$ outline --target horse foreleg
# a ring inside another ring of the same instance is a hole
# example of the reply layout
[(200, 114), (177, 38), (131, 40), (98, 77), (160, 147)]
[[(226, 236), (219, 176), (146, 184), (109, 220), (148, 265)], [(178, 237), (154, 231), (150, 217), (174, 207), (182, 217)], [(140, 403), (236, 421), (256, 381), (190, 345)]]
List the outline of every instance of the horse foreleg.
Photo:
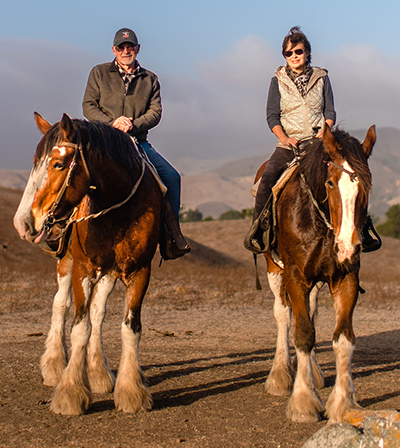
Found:
[(152, 406), (152, 400), (151, 395), (144, 383), (139, 360), (139, 345), (141, 334), (141, 304), (148, 286), (150, 275), (150, 265), (135, 273), (131, 281), (127, 282), (127, 309), (124, 321), (122, 324), (122, 351), (120, 364), (117, 376), (114, 394), (114, 402), (117, 409), (126, 412), (137, 413), (140, 409), (149, 410)]
[(47, 336), (45, 345), (46, 349), (41, 359), (40, 366), (44, 385), (53, 387), (57, 385), (61, 378), (68, 361), (67, 354), (67, 349), (65, 341), (65, 325), (71, 302), (71, 291), (72, 285), (71, 281), (72, 273), (72, 258), (67, 254), (63, 259), (58, 262), (57, 269), (57, 274), (58, 290), (54, 298), (52, 312), (51, 327)]
[(309, 299), (308, 295), (301, 286), (300, 279), (291, 279), (290, 283), (286, 281), (287, 288), (292, 306), (294, 321), (294, 343), (296, 351), (297, 361), (297, 370), (292, 394), (288, 404), (288, 417), (297, 422), (314, 422), (320, 420), (320, 414), (323, 408), (318, 389), (314, 380), (312, 369), (312, 357), (311, 353), (314, 347), (315, 341), (315, 330), (312, 322), (310, 318)]
[(92, 326), (91, 334), (88, 347), (87, 356), (87, 365), (88, 375), (91, 391), (94, 393), (105, 393), (112, 392), (115, 382), (115, 377), (108, 365), (102, 342), (102, 327), (106, 314), (106, 308), (107, 300), (113, 289), (115, 284), (115, 279), (109, 276), (103, 276), (96, 285), (90, 305), (90, 318)]
[(351, 362), (355, 344), (355, 337), (352, 325), (352, 317), (358, 294), (358, 281), (355, 277), (355, 274), (349, 274), (345, 280), (338, 285), (334, 285), (331, 289), (335, 302), (336, 320), (336, 326), (333, 338), (333, 346), (336, 357), (336, 378), (335, 385), (329, 397), (326, 408), (326, 414), (329, 419), (329, 423), (342, 422), (345, 411), (351, 408), (358, 407), (356, 400), (351, 371)]
[(79, 415), (85, 412), (88, 408), (91, 402), (91, 393), (86, 369), (87, 347), (91, 331), (91, 326), (88, 305), (92, 289), (92, 285), (89, 279), (80, 277), (76, 279), (73, 274), (74, 303), (75, 307), (75, 315), (73, 325), (71, 332), (71, 354), (69, 362), (55, 391), (50, 407), (52, 411), (58, 414), (69, 415)]
[(277, 327), (277, 343), (275, 355), (272, 368), (266, 381), (266, 388), (267, 392), (273, 395), (286, 395), (290, 393), (293, 383), (293, 372), (290, 358), (289, 345), (289, 333), (291, 318), (291, 310), (287, 298), (282, 274), (278, 273), (268, 272), (268, 279), (271, 290), (275, 296), (274, 309), (274, 316)]
[[(317, 317), (318, 307), (318, 294), (320, 290), (324, 284), (324, 282), (318, 282), (311, 291), (309, 300), (310, 304), (310, 317), (314, 326), (315, 326), (315, 322)], [(314, 378), (315, 383), (318, 389), (322, 389), (324, 386), (324, 376), (322, 371), (316, 360), (315, 348), (313, 348), (311, 352), (312, 373)]]

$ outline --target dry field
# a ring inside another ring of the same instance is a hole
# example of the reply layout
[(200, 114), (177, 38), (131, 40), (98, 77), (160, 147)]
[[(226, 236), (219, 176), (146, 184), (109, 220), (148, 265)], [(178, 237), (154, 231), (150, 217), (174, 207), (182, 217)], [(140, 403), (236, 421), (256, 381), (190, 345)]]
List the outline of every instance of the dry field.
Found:
[[(275, 326), (272, 314), (272, 299), (260, 259), (263, 292), (256, 291), (252, 256), (241, 247), (249, 221), (221, 221), (185, 224), (182, 228), (193, 244), (193, 252), (182, 259), (159, 264), (159, 258), (155, 259), (152, 279), (143, 310), (143, 334), (141, 346), (141, 362), (154, 399), (154, 410), (133, 415), (115, 411), (111, 395), (96, 395), (88, 413), (77, 418), (53, 415), (47, 407), (53, 391), (42, 385), (39, 364), (50, 322), (52, 298), (56, 290), (54, 261), (26, 242), (20, 241), (12, 226), (12, 217), (20, 197), (20, 192), (0, 189), (0, 425), (0, 446), (9, 447), (171, 447), (266, 447), (297, 448), (326, 423), (294, 424), (285, 417), (287, 397), (273, 397), (265, 393), (264, 384), (272, 364), (275, 344)], [(400, 346), (399, 341), (400, 241), (385, 238), (383, 248), (375, 254), (364, 254), (362, 261), (362, 286), (368, 292), (361, 296), (354, 317), (357, 345), (353, 366), (355, 388), (360, 405), (369, 409), (400, 409)], [(321, 396), (325, 402), (334, 384), (335, 362), (330, 340), (335, 323), (330, 296), (324, 288), (320, 296), (320, 310), (317, 328), (317, 357), (325, 373), (326, 385)], [(123, 313), (123, 288), (118, 284), (110, 299), (104, 331), (105, 349), (112, 369), (117, 372), (120, 353), (120, 324)]]

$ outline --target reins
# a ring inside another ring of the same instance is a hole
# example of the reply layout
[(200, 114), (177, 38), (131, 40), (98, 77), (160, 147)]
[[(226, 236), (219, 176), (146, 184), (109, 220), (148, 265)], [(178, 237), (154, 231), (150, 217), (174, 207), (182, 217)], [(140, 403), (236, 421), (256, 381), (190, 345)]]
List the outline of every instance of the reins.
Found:
[[(326, 216), (326, 215), (321, 209), (318, 202), (315, 198), (308, 184), (304, 174), (301, 170), (300, 167), (300, 163), (301, 157), (297, 149), (293, 146), (291, 146), (291, 148), (294, 154), (296, 163), (299, 169), (301, 178), (304, 183), (307, 192), (312, 202), (316, 208), (326, 226), (331, 230), (334, 231), (334, 228)], [(309, 138), (306, 139), (309, 140)]]

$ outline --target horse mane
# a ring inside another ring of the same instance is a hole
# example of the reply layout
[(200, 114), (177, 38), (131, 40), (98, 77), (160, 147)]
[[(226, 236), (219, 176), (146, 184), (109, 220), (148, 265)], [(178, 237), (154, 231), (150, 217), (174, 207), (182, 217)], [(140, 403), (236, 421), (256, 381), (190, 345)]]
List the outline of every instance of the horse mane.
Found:
[[(341, 129), (335, 128), (332, 133), (341, 150), (343, 157), (349, 164), (356, 173), (359, 181), (359, 199), (362, 203), (366, 203), (368, 199), (368, 195), (372, 184), (371, 175), (368, 165), (366, 156), (361, 145), (360, 141)], [(305, 153), (300, 162), (300, 170), (303, 172), (309, 186), (317, 198), (323, 200), (326, 196), (325, 183), (327, 176), (327, 163), (330, 159), (329, 155), (325, 150), (322, 139), (314, 139), (305, 147)]]
[[(93, 160), (100, 161), (104, 158), (111, 158), (120, 165), (125, 167), (129, 173), (140, 163), (140, 155), (134, 148), (133, 142), (129, 136), (107, 124), (101, 122), (73, 119), (72, 121), (75, 129), (78, 129), (81, 135), (83, 145), (87, 147), (87, 156)], [(36, 151), (34, 162), (36, 164), (38, 160), (44, 156), (50, 155), (54, 146), (61, 142), (62, 136), (59, 123), (55, 123), (49, 130), (40, 141)]]

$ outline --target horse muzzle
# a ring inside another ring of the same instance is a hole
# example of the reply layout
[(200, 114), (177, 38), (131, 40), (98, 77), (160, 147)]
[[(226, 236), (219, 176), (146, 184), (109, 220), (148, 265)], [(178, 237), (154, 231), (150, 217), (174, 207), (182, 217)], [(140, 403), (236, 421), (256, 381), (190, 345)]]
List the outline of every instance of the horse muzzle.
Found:
[(14, 218), (14, 225), (21, 239), (25, 240), (32, 243), (38, 244), (44, 241), (48, 238), (49, 233), (47, 228), (43, 225), (40, 226), (39, 230), (36, 230), (36, 227), (33, 221), (29, 218), (24, 219), (17, 214)]
[(359, 258), (362, 248), (361, 242), (354, 244), (346, 244), (342, 242), (338, 241), (335, 244), (334, 249), (339, 263), (347, 265), (348, 264), (353, 264), (357, 262)]

